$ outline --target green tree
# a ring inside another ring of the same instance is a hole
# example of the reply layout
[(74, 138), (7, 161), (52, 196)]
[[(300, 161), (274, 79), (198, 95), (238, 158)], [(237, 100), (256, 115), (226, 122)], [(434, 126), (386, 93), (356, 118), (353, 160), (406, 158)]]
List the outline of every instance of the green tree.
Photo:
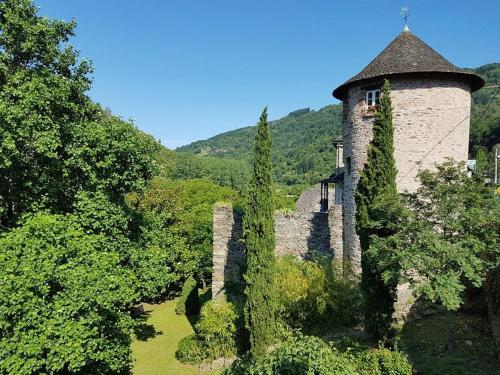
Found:
[(397, 200), (396, 177), (396, 171), (394, 155), (394, 130), (392, 120), (392, 107), (390, 97), (390, 83), (386, 80), (383, 85), (379, 107), (375, 115), (373, 126), (373, 138), (368, 147), (368, 159), (361, 174), (355, 197), (357, 211), (356, 216), (356, 227), (360, 240), (362, 256), (362, 285), (365, 297), (365, 328), (370, 335), (379, 339), (386, 336), (392, 321), (393, 307), (396, 283), (387, 283), (383, 278), (375, 257), (369, 252), (372, 236), (386, 237), (394, 233), (395, 228), (392, 223), (394, 218), (394, 204)]
[[(497, 241), (500, 231), (500, 201), (494, 198), (492, 190), (484, 186), (483, 181), (469, 178), (464, 165), (450, 161), (437, 166), (437, 171), (423, 171), (419, 175), (421, 185), (416, 193), (405, 195), (406, 209), (398, 221), (398, 232), (390, 237), (374, 239), (373, 249), (377, 251), (377, 257), (380, 269), (384, 269), (384, 278), (392, 281), (400, 279), (411, 282), (417, 295), (433, 302), (439, 302), (447, 311), (456, 311), (464, 301), (463, 293), (468, 285), (481, 286), (488, 270), (499, 266), (500, 252)], [(448, 338), (449, 350), (454, 349), (451, 334)]]
[(270, 131), (267, 119), (267, 107), (262, 113), (257, 128), (254, 146), (254, 158), (253, 173), (249, 189), (247, 206), (245, 212), (243, 227), (244, 244), (246, 251), (246, 271), (244, 277), (246, 283), (245, 292), (246, 297), (245, 310), (245, 325), (249, 333), (250, 351), (253, 357), (257, 357), (265, 353), (269, 345), (273, 343), (276, 338), (275, 303), (273, 283), (275, 268), (275, 243), (274, 212), (271, 149), (271, 140)]
[[(179, 265), (174, 268), (182, 276), (181, 281), (194, 271), (196, 279), (205, 282), (211, 278), (212, 270), (212, 241), (213, 207), (216, 202), (223, 201), (233, 201), (237, 199), (237, 193), (228, 187), (221, 187), (210, 181), (204, 179), (172, 180), (161, 177), (157, 177), (152, 180), (142, 195), (132, 194), (128, 196), (129, 204), (135, 207), (143, 216), (142, 239), (144, 246), (155, 246), (169, 250), (165, 245), (170, 242), (164, 240), (165, 235), (182, 239), (186, 250)], [(180, 250), (181, 246), (173, 248)], [(171, 253), (175, 253), (172, 248)]]
[(86, 94), (91, 85), (89, 74), (93, 71), (89, 62), (79, 60), (78, 54), (68, 42), (76, 26), (75, 22), (56, 21), (38, 15), (36, 6), (29, 0), (5, 0), (0, 2), (0, 226), (11, 228), (23, 213), (46, 209), (57, 213), (71, 211), (77, 192), (84, 190), (105, 192), (112, 201), (122, 201), (124, 193), (142, 188), (155, 171), (154, 155), (158, 149), (154, 140), (140, 132), (131, 124), (111, 115), (92, 102)]
[(137, 298), (134, 275), (130, 270), (121, 266), (122, 259), (117, 252), (109, 251), (109, 238), (101, 235), (86, 234), (76, 217), (40, 214), (26, 220), (23, 226), (12, 230), (0, 237), (0, 313), (0, 373), (25, 375), (38, 374), (60, 374), (64, 373), (105, 374), (116, 373), (128, 369), (130, 361), (130, 333), (133, 323), (127, 310)]

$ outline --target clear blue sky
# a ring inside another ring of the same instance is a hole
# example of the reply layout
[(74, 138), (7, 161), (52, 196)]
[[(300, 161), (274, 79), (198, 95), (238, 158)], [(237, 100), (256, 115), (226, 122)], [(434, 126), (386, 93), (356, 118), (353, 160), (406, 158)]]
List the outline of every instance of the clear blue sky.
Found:
[(411, 16), (409, 24), (412, 31), (456, 65), (463, 67), (474, 67), (487, 63), (500, 61), (500, 0), (401, 0), (342, 1), (330, 0), (36, 0), (42, 15), (68, 20), (74, 18), (78, 21), (77, 35), (72, 41), (84, 57), (92, 60), (95, 68), (93, 87), (90, 94), (95, 100), (125, 118), (134, 118), (138, 126), (172, 148), (229, 130), (254, 124), (264, 106), (269, 106), (270, 118), (276, 119), (296, 109), (307, 107), (317, 109), (336, 101), (330, 96), (333, 89), (359, 71), (403, 30), (403, 22), (400, 16), (400, 7), (407, 3)]

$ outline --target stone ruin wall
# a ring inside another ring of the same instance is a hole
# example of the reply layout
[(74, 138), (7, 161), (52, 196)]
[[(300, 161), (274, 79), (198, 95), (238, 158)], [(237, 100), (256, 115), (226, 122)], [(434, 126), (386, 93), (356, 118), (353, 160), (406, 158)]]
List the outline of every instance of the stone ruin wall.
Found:
[[(332, 206), (329, 213), (311, 212), (302, 212), (298, 211), (290, 213), (276, 212), (275, 217), (276, 245), (276, 255), (292, 254), (298, 257), (306, 258), (313, 252), (342, 257), (342, 206)], [(214, 209), (213, 224), (213, 262), (212, 293), (213, 299), (219, 299), (224, 297), (224, 283), (241, 283), (241, 270), (244, 260), (244, 249), (240, 241), (242, 233), (242, 216), (229, 205), (216, 205)]]
[[(391, 99), (393, 107), (393, 117), (396, 167), (398, 171), (397, 178), (398, 191), (415, 191), (419, 185), (416, 175), (420, 170), (434, 169), (436, 163), (442, 163), (449, 157), (459, 161), (467, 161), (468, 151), (469, 121), (471, 102), (470, 88), (468, 84), (448, 79), (391, 79)], [(361, 256), (359, 241), (355, 228), (355, 191), (363, 167), (367, 160), (367, 147), (373, 136), (372, 131), (373, 117), (367, 117), (364, 113), (366, 92), (363, 85), (350, 87), (343, 109), (343, 134), (344, 162), (347, 166), (347, 158), (351, 158), (350, 173), (345, 172), (344, 181), (344, 257), (360, 272)], [(437, 143), (445, 137), (445, 141)]]

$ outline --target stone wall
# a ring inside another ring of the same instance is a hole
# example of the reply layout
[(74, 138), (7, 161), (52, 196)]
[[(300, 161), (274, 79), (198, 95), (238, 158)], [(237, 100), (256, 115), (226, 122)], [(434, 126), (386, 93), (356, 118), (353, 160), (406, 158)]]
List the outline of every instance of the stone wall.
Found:
[(240, 241), (242, 234), (242, 219), (241, 215), (235, 212), (231, 205), (216, 205), (214, 209), (213, 220), (213, 263), (212, 286), (212, 293), (213, 299), (220, 299), (223, 295), (224, 285), (225, 281), (239, 281), (244, 260), (244, 251), (243, 246)]
[[(310, 212), (297, 212), (287, 213), (277, 212), (275, 215), (276, 247), (275, 251), (277, 255), (293, 254), (298, 257), (307, 258), (314, 252), (333, 256), (338, 252), (342, 252), (342, 206), (332, 206), (330, 213)], [(213, 261), (212, 294), (214, 299), (224, 298), (224, 285), (241, 282), (241, 273), (244, 262), (244, 249), (240, 241), (242, 230), (242, 216), (234, 212), (230, 205), (216, 205), (214, 209), (213, 230)]]
[[(466, 84), (458, 81), (439, 79), (416, 79), (404, 78), (391, 80), (392, 89), (391, 94), (395, 135), (395, 156), (398, 173), (397, 184), (399, 191), (415, 191), (418, 187), (417, 173), (421, 170), (434, 168), (436, 163), (442, 163), (447, 157), (466, 162), (468, 153), (469, 119), (471, 102), (470, 87)], [(344, 183), (344, 259), (351, 262), (354, 268), (360, 270), (361, 256), (359, 241), (355, 229), (355, 203), (354, 196), (359, 177), (367, 158), (367, 147), (373, 136), (372, 131), (373, 117), (365, 114), (365, 104), (366, 86), (358, 85), (350, 88), (344, 104), (343, 125), (343, 139), (345, 172)]]
[[(295, 205), (296, 211), (301, 212), (320, 212), (321, 184), (317, 184), (304, 190), (297, 201)], [(334, 190), (331, 184), (328, 193), (328, 199), (330, 203), (334, 203)]]

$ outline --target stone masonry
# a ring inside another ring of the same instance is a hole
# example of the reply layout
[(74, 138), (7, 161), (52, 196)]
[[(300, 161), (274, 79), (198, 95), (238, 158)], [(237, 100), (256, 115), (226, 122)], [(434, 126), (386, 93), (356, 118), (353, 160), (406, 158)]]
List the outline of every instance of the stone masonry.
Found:
[[(342, 253), (342, 206), (333, 206), (329, 213), (313, 212), (302, 212), (298, 211), (289, 213), (276, 212), (275, 217), (276, 245), (276, 255), (282, 255), (291, 254), (305, 259), (316, 252), (327, 255), (335, 256), (336, 252)], [(244, 249), (240, 241), (242, 232), (242, 219), (241, 215), (233, 211), (231, 205), (215, 205), (213, 220), (213, 266), (212, 289), (213, 299), (219, 299), (224, 297), (224, 287), (231, 283), (239, 283), (242, 279), (242, 267), (244, 263)]]
[[(460, 161), (466, 161), (468, 152), (469, 120), (471, 102), (470, 85), (457, 80), (441, 78), (405, 78), (403, 79), (392, 78), (391, 83), (391, 97), (393, 108), (393, 120), (395, 131), (395, 155), (397, 171), (397, 186), (399, 191), (415, 191), (418, 187), (417, 173), (422, 170), (435, 168), (435, 164), (443, 163), (448, 157)], [(367, 115), (365, 109), (366, 86), (359, 84), (350, 87), (344, 104), (343, 131), (344, 163), (346, 166), (344, 180), (344, 260), (349, 261), (355, 269), (360, 269), (361, 259), (360, 245), (355, 228), (355, 203), (354, 196), (360, 174), (367, 160), (367, 148), (372, 136), (373, 116)]]

